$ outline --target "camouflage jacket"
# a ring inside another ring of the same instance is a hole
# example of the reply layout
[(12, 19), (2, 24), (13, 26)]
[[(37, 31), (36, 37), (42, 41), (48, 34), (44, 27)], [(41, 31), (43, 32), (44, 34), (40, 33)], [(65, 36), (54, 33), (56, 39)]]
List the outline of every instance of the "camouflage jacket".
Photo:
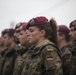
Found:
[[(62, 62), (63, 66), (63, 71), (64, 75), (69, 75), (70, 72), (69, 67), (72, 55), (72, 51), (71, 53), (72, 48), (70, 44), (67, 45), (63, 47), (62, 47), (60, 51), (61, 51)], [(66, 70), (66, 68), (67, 68), (67, 69)]]
[(72, 45), (72, 56), (70, 64), (71, 65), (70, 70), (71, 68), (70, 73), (69, 75), (76, 75), (76, 43), (75, 41)]
[[(62, 66), (61, 60), (57, 52), (57, 48), (51, 44), (53, 44), (53, 43), (46, 39), (47, 40), (45, 40), (40, 44), (31, 50), (30, 50), (26, 53), (27, 55), (26, 59), (24, 60), (25, 64), (21, 75), (62, 75), (62, 69), (61, 64)], [(51, 45), (48, 45), (49, 44)]]
[(26, 56), (27, 47), (26, 49), (24, 46), (20, 46), (16, 45), (15, 47), (16, 53), (17, 51), (17, 56), (15, 61), (14, 72), (13, 70), (13, 75), (21, 75), (21, 74), (24, 64), (23, 58), (27, 57)]
[(2, 55), (0, 65), (0, 75), (12, 75), (15, 61), (16, 55), (17, 55), (14, 48), (10, 49), (8, 48), (5, 50), (4, 51), (1, 55)]

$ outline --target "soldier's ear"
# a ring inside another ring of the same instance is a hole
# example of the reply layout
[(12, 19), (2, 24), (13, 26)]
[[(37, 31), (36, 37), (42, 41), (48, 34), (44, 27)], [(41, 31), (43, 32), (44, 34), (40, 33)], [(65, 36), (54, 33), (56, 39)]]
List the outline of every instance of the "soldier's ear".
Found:
[(41, 36), (45, 36), (45, 30), (41, 30)]
[(63, 34), (61, 35), (64, 40), (65, 36), (65, 35)]

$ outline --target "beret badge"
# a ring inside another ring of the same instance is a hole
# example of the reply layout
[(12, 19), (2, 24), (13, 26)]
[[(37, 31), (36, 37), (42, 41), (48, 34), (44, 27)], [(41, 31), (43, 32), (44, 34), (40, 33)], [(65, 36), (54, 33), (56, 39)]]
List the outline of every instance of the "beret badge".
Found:
[(31, 19), (29, 23), (31, 24), (29, 25), (34, 25), (35, 23), (34, 19)]
[(18, 27), (22, 24), (20, 23), (18, 23), (17, 26)]
[(76, 25), (76, 21), (75, 21), (71, 24)]

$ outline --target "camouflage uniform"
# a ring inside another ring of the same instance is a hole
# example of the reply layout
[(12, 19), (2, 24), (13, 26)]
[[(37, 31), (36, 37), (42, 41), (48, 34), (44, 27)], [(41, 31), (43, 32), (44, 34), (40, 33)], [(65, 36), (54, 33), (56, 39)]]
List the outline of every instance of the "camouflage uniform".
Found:
[(0, 55), (0, 63), (1, 61), (1, 53)]
[(4, 57), (5, 51), (8, 49), (5, 49), (5, 50), (1, 52), (0, 64), (0, 75), (2, 75), (3, 67), (5, 60), (5, 55)]
[(7, 48), (2, 54), (0, 65), (0, 75), (12, 75), (15, 61), (16, 55), (15, 49), (13, 48), (11, 49)]
[(72, 46), (72, 56), (70, 64), (71, 65), (70, 70), (71, 68), (70, 73), (69, 75), (76, 75), (76, 41)]
[(72, 53), (71, 52), (72, 48), (70, 44), (67, 45), (61, 48), (61, 54), (63, 66), (63, 71), (64, 75), (69, 75), (69, 67), (71, 59)]
[[(21, 75), (62, 75), (62, 69), (61, 64), (62, 66), (61, 60), (57, 52), (58, 49), (54, 46), (53, 47), (54, 44), (48, 40), (47, 39), (45, 40), (40, 44), (37, 46), (35, 46), (33, 50), (29, 50), (26, 54), (27, 54), (25, 61), (24, 59), (25, 65), (24, 67)], [(51, 45), (48, 45), (49, 44)]]
[(22, 70), (24, 65), (23, 58), (27, 57), (26, 56), (26, 54), (27, 48), (26, 48), (22, 46), (18, 46), (18, 44), (15, 48), (16, 51), (18, 55), (17, 55), (14, 68), (13, 75), (21, 75)]

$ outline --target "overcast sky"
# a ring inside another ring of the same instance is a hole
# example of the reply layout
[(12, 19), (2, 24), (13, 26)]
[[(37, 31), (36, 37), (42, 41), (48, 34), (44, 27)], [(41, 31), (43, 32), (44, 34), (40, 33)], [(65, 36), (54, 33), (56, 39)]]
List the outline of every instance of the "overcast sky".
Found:
[(15, 24), (19, 22), (24, 22), (25, 20), (25, 22), (29, 20), (34, 17), (39, 16), (45, 16), (49, 19), (52, 19), (50, 18), (54, 17), (58, 24), (58, 25), (63, 24), (67, 25), (69, 28), (69, 24), (71, 21), (76, 19), (76, 0), (0, 0), (0, 33), (3, 29), (11, 27), (15, 27)]

